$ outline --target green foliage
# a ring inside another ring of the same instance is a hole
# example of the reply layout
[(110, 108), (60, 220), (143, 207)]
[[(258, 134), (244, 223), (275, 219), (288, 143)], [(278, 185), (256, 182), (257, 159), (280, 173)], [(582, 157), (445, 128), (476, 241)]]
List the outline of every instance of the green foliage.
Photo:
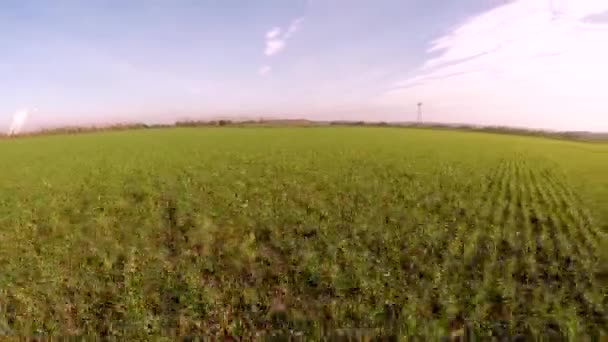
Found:
[(424, 338), (470, 334), (484, 336), (524, 335), (577, 337), (607, 333), (608, 285), (606, 263), (608, 212), (608, 145), (478, 133), (395, 128), (328, 127), (315, 128), (185, 128), (31, 137), (0, 142), (0, 335), (100, 335), (128, 339), (145, 339), (157, 335), (231, 336), (247, 340), (270, 335), (342, 336), (416, 336)]

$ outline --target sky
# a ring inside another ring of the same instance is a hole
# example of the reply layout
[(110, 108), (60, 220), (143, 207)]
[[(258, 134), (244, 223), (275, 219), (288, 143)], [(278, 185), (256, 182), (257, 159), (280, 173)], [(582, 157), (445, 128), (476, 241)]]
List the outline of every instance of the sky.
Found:
[(303, 118), (321, 120), (416, 121), (417, 104), (421, 102), (424, 122), (477, 124), (565, 130), (608, 131), (608, 1), (602, 0), (267, 0), (252, 1), (236, 0), (88, 0), (3, 0), (0, 5), (0, 131), (27, 131), (48, 127), (135, 122), (170, 123), (177, 120), (287, 118)]

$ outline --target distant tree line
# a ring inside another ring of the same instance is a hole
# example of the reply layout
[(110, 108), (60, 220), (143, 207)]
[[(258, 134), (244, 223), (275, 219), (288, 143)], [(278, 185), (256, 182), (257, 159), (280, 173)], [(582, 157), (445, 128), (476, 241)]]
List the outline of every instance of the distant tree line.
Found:
[[(223, 119), (219, 120), (191, 120), (179, 121), (172, 124), (160, 124), (126, 123), (103, 126), (78, 126), (44, 129), (32, 132), (19, 133), (19, 137), (26, 136), (72, 134), (111, 131), (133, 130), (138, 129), (153, 129), (177, 127), (223, 127), (227, 126), (248, 127), (252, 126), (269, 127), (307, 127), (330, 126), (360, 126), (425, 128), (455, 130), (461, 130), (502, 134), (534, 136), (574, 140), (595, 141), (608, 141), (608, 133), (596, 133), (580, 131), (569, 131), (557, 132), (500, 126), (479, 126), (459, 124), (424, 123), (402, 122), (404, 123), (354, 121), (339, 120), (333, 121), (314, 121), (303, 119), (268, 119), (236, 121)], [(9, 134), (0, 134), (0, 138), (10, 138)]]

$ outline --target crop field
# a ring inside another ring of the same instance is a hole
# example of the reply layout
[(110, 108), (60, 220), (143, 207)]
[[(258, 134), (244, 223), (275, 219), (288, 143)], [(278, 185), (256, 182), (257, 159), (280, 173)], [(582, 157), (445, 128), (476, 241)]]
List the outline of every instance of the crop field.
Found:
[(206, 336), (248, 340), (265, 336), (288, 336), (314, 340), (323, 336), (453, 338), (467, 336), (549, 336), (570, 339), (607, 336), (608, 326), (608, 144), (442, 130), (356, 127), (320, 127), (312, 128), (179, 128), (32, 137), (0, 140), (0, 336), (96, 335), (145, 340), (152, 336)]

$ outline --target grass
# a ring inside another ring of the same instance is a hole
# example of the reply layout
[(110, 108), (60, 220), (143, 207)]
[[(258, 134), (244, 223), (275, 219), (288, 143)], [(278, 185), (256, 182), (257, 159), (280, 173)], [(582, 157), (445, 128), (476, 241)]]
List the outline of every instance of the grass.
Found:
[(248, 339), (276, 335), (307, 336), (312, 339), (343, 334), (375, 336), (457, 337), (465, 333), (483, 336), (552, 335), (574, 339), (608, 333), (608, 270), (606, 266), (608, 219), (608, 145), (481, 133), (392, 128), (327, 127), (323, 128), (183, 128), (32, 137), (0, 141), (0, 335), (98, 335), (140, 340), (159, 335), (200, 335)]

